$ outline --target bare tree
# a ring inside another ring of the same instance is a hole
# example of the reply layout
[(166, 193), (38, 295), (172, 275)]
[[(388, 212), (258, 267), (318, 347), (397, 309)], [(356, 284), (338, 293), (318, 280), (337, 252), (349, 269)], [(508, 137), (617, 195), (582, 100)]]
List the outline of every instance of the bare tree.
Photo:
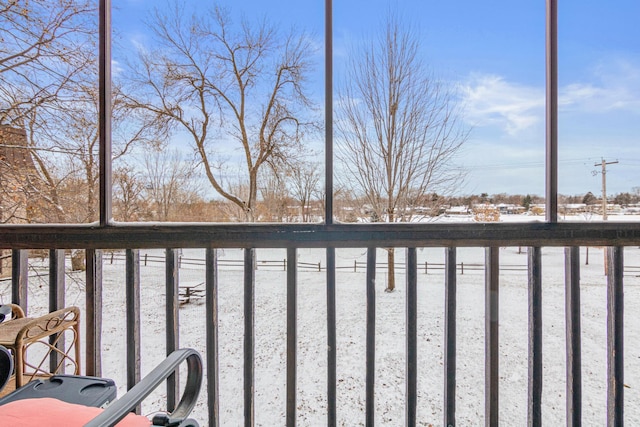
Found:
[[(99, 167), (98, 162), (99, 149), (98, 116), (98, 90), (91, 67), (92, 58), (89, 54), (84, 65), (84, 73), (78, 73), (57, 96), (32, 108), (21, 115), (21, 122), (27, 138), (27, 148), (36, 167), (40, 185), (34, 186), (51, 211), (39, 221), (70, 222), (88, 222), (97, 220)], [(154, 121), (138, 117), (139, 112), (129, 110), (127, 104), (121, 102), (118, 86), (114, 84), (115, 90), (113, 100), (113, 134), (112, 155), (115, 163), (136, 145), (155, 145), (163, 135)], [(64, 181), (70, 181), (73, 185), (67, 185)], [(64, 188), (71, 193), (64, 194)]]
[(95, 12), (95, 2), (86, 0), (32, 0), (28, 1), (0, 0), (0, 98), (0, 123), (16, 125), (21, 125), (21, 115), (57, 96), (78, 70), (76, 58), (95, 37), (97, 22)]
[(193, 179), (195, 175), (195, 169), (192, 162), (186, 160), (177, 149), (171, 150), (160, 149), (148, 151), (145, 157), (145, 185), (149, 200), (155, 207), (155, 218), (162, 221), (166, 221), (174, 219), (180, 219), (179, 210), (181, 205), (187, 203), (196, 197), (198, 193), (198, 183)]
[[(374, 217), (390, 222), (410, 220), (410, 201), (417, 196), (430, 192), (442, 193), (460, 182), (461, 174), (453, 166), (454, 157), (467, 138), (468, 132), (460, 123), (460, 111), (456, 104), (455, 94), (443, 82), (435, 79), (419, 58), (419, 38), (391, 15), (386, 21), (380, 36), (369, 45), (359, 48), (350, 55), (349, 68), (341, 91), (336, 123), (339, 137), (336, 155), (346, 172), (345, 177), (359, 187), (372, 207)], [(395, 289), (394, 252), (392, 248), (388, 251), (389, 275), (387, 291)]]
[(301, 222), (309, 222), (311, 219), (311, 202), (313, 197), (321, 196), (319, 185), (321, 177), (320, 172), (320, 167), (317, 162), (305, 161), (299, 161), (289, 169), (288, 177), (290, 192), (292, 196), (298, 204), (300, 214), (299, 214)]
[(0, 0), (0, 98), (0, 125), (23, 134), (18, 145), (6, 144), (7, 140), (2, 141), (3, 149), (23, 151), (21, 158), (28, 159), (28, 174), (20, 162), (4, 162), (3, 178), (18, 177), (13, 186), (0, 185), (0, 208), (4, 211), (3, 220), (14, 221), (61, 221), (63, 210), (58, 193), (58, 179), (51, 174), (57, 168), (50, 164), (46, 171), (42, 169), (52, 152), (47, 148), (34, 145), (34, 133), (48, 122), (41, 112), (44, 105), (50, 106), (58, 100), (71, 82), (84, 70), (84, 52), (92, 48), (96, 27), (94, 2), (78, 0), (36, 0), (30, 1)]
[(289, 221), (290, 217), (288, 207), (290, 200), (286, 185), (286, 177), (280, 175), (277, 170), (267, 167), (262, 170), (259, 177), (260, 184), (258, 185), (261, 201), (260, 205), (262, 209), (257, 210), (261, 211), (255, 220), (263, 219), (273, 222), (282, 222)]
[[(293, 32), (284, 37), (273, 27), (264, 22), (253, 24), (244, 21), (239, 27), (234, 27), (228, 14), (217, 6), (211, 10), (199, 10), (191, 16), (185, 16), (186, 4), (175, 3), (173, 8), (156, 12), (150, 26), (157, 43), (156, 49), (151, 51), (140, 50), (139, 63), (134, 72), (136, 88), (140, 89), (133, 103), (165, 119), (172, 128), (187, 135), (200, 160), (209, 183), (216, 192), (243, 210), (246, 221), (253, 221), (258, 192), (259, 171), (265, 165), (280, 158), (285, 158), (292, 149), (300, 144), (310, 124), (308, 118), (311, 104), (305, 93), (305, 80), (310, 67), (309, 57), (313, 50), (307, 36)], [(224, 167), (227, 162), (238, 163), (248, 187), (246, 195), (234, 191), (232, 187), (225, 184)]]
[(143, 179), (140, 173), (130, 166), (122, 166), (114, 169), (113, 180), (113, 189), (114, 215), (117, 220), (124, 221), (134, 221), (141, 220), (145, 212), (145, 200), (144, 195), (145, 191), (145, 187)]

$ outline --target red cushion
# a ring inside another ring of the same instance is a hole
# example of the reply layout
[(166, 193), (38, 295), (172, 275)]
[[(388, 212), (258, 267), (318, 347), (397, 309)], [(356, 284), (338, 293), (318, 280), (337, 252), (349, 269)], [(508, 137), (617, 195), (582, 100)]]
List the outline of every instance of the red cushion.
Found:
[[(0, 406), (0, 419), (2, 425), (17, 427), (40, 427), (44, 426), (53, 427), (80, 427), (101, 413), (102, 409), (64, 402), (53, 398), (19, 399)], [(152, 423), (145, 417), (133, 414), (129, 414), (115, 426), (120, 427), (148, 427)]]

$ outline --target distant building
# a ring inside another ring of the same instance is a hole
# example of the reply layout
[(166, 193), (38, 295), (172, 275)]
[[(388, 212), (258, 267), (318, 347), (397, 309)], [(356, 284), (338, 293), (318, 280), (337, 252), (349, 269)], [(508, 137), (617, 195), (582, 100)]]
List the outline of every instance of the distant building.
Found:
[(0, 125), (0, 223), (29, 223), (43, 209), (43, 200), (41, 196), (42, 183), (27, 145), (26, 131), (6, 125)]

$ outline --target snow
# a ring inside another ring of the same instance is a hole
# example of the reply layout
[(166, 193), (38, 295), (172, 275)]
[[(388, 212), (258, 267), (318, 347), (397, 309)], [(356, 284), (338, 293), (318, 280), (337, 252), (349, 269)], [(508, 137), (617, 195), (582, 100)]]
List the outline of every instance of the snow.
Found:
[[(286, 273), (282, 267), (257, 264), (255, 293), (255, 426), (284, 426), (286, 410)], [(353, 272), (353, 261), (366, 262), (366, 249), (337, 249), (337, 388), (338, 426), (365, 425), (365, 337), (366, 303), (364, 269)], [(326, 394), (327, 352), (325, 272), (300, 269), (298, 276), (298, 363), (297, 408), (298, 426), (326, 425), (327, 398)], [(396, 292), (386, 294), (386, 270), (380, 268), (376, 277), (376, 338), (375, 423), (383, 427), (404, 425), (405, 401), (405, 316), (406, 298), (403, 269), (396, 270)], [(587, 247), (581, 249), (581, 294), (583, 422), (587, 425), (606, 425), (606, 283), (603, 248), (588, 247), (589, 265), (585, 265)], [(457, 426), (484, 425), (484, 271), (467, 269), (457, 276)], [(527, 412), (527, 270), (504, 270), (500, 274), (500, 425), (526, 425)], [(433, 268), (418, 271), (418, 426), (443, 424), (444, 271)], [(565, 361), (564, 248), (543, 248), (543, 425), (565, 425)], [(243, 415), (243, 269), (225, 265), (219, 271), (219, 317), (220, 417), (222, 426), (240, 426)], [(106, 256), (104, 267), (103, 376), (115, 379), (121, 396), (126, 390), (125, 330), (125, 263), (116, 256), (112, 265)], [(165, 356), (165, 314), (164, 263), (141, 265), (142, 362), (144, 375)], [(634, 309), (640, 302), (640, 281), (636, 273), (626, 273), (625, 280), (625, 423), (640, 426), (640, 321)], [(205, 299), (198, 299), (180, 307), (180, 347), (193, 347), (205, 355)], [(45, 314), (48, 304), (45, 278), (30, 278), (29, 305), (30, 315)], [(66, 305), (79, 305), (84, 313), (84, 272), (67, 274)], [(525, 248), (500, 248), (500, 265), (527, 265)], [(444, 264), (444, 250), (440, 248), (418, 249), (418, 266)], [(480, 264), (485, 261), (483, 248), (458, 248), (457, 263)], [(204, 282), (204, 266), (184, 264), (179, 272), (181, 281)], [(298, 249), (299, 261), (326, 266), (324, 250)], [(192, 414), (203, 425), (207, 425), (206, 376), (197, 407)], [(285, 260), (285, 249), (257, 250), (257, 260)], [(144, 402), (143, 413), (148, 414), (163, 406), (161, 389)], [(640, 248), (625, 248), (625, 266), (640, 266)], [(219, 250), (220, 260), (242, 260), (240, 249)], [(204, 250), (183, 249), (184, 258), (204, 259)], [(10, 284), (0, 281), (0, 293), (10, 295)], [(397, 249), (396, 262), (403, 263), (404, 249)], [(163, 251), (143, 250), (143, 254), (163, 255)], [(386, 261), (383, 250), (378, 250), (378, 262)]]

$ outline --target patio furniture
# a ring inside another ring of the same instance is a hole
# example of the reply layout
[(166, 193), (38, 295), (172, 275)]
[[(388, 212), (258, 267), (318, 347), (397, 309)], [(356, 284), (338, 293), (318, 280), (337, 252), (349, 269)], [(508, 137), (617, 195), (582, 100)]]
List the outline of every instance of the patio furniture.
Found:
[(10, 352), (4, 347), (0, 345), (0, 391), (3, 389), (10, 378), (13, 372), (13, 358)]
[[(93, 377), (73, 376), (62, 376), (65, 381), (58, 381), (57, 376), (47, 380), (31, 383), (0, 399), (0, 419), (8, 425), (67, 427), (85, 426), (92, 427), (117, 426), (150, 426), (199, 427), (198, 423), (189, 416), (195, 405), (201, 388), (203, 372), (201, 357), (197, 351), (188, 348), (174, 351), (139, 382), (120, 398), (112, 402), (103, 410), (100, 406), (113, 397), (111, 380)], [(174, 373), (185, 360), (187, 364), (187, 376), (181, 399), (172, 412), (160, 412), (150, 421), (147, 417), (136, 415), (131, 413), (144, 399)]]
[[(28, 382), (36, 378), (49, 377), (57, 373), (64, 374), (66, 367), (70, 366), (73, 374), (80, 374), (79, 316), (80, 312), (78, 307), (72, 306), (61, 309), (36, 318), (26, 317), (23, 311), (19, 306), (11, 304), (12, 312), (12, 318), (0, 323), (0, 345), (5, 347), (13, 353), (14, 365), (15, 388), (19, 388)], [(31, 356), (27, 357), (28, 349)]]

